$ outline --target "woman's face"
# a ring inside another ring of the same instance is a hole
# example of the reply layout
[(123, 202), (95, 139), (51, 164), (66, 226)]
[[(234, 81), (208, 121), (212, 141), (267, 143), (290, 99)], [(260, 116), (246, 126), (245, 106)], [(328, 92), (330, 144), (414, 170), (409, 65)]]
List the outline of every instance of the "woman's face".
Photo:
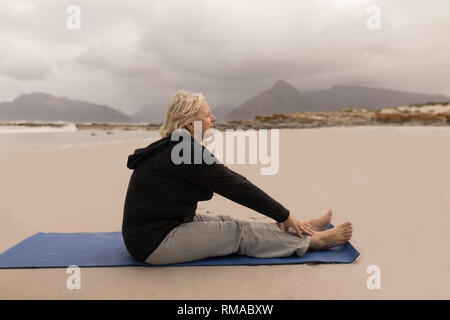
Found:
[[(212, 135), (214, 131), (213, 126), (213, 125), (216, 120), (209, 107), (208, 102), (204, 101), (199, 110), (195, 121), (201, 121), (202, 129), (202, 139), (206, 138), (208, 136)], [(194, 123), (190, 123), (187, 127), (192, 136), (194, 137)], [(206, 131), (208, 131), (206, 135), (205, 137), (205, 134)]]

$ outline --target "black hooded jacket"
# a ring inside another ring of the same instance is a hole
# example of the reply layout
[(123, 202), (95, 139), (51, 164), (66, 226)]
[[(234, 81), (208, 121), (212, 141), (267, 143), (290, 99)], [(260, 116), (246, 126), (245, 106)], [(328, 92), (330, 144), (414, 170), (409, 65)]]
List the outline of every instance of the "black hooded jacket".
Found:
[[(187, 140), (191, 147), (191, 163), (175, 164), (172, 160), (171, 155), (173, 147), (182, 141), (172, 141), (170, 136), (152, 143), (145, 148), (137, 149), (128, 158), (127, 168), (134, 170), (130, 178), (124, 206), (122, 233), (126, 248), (135, 259), (142, 262), (154, 251), (172, 229), (184, 223), (191, 221), (195, 214), (198, 201), (210, 200), (215, 192), (233, 201), (250, 208), (279, 222), (285, 221), (288, 217), (289, 211), (243, 176), (233, 171), (217, 160), (208, 150), (189, 135)], [(214, 159), (214, 163), (202, 160), (200, 164), (194, 162), (194, 156), (195, 148), (201, 148), (202, 152)], [(182, 150), (179, 154), (184, 155)]]

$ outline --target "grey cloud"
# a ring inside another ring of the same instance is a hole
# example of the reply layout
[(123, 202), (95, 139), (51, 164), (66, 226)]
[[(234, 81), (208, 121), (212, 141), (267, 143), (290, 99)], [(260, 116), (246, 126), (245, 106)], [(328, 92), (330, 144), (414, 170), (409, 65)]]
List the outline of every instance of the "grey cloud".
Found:
[(160, 61), (159, 56), (150, 52), (134, 52), (129, 49), (125, 49), (121, 47), (105, 46), (94, 46), (90, 47), (73, 59), (74, 62), (86, 67), (86, 68), (106, 71), (117, 75), (118, 76), (132, 77), (151, 76), (162, 72), (164, 68)]
[(13, 79), (21, 81), (36, 80), (44, 80), (50, 76), (54, 67), (54, 61), (45, 54), (45, 48), (35, 46), (29, 43), (14, 40), (10, 37), (5, 37), (0, 34), (0, 74)]
[(0, 64), (0, 74), (2, 74), (13, 79), (22, 81), (35, 80), (43, 80), (47, 78), (50, 74), (52, 70), (52, 66), (40, 64), (40, 65), (35, 63), (24, 65), (20, 63), (12, 64), (7, 62)]
[[(14, 11), (8, 10), (7, 5), (0, 4), (0, 39), (13, 34), (16, 44), (8, 47), (0, 41), (0, 54), (8, 58), (0, 60), (0, 74), (18, 80), (30, 78), (42, 80), (42, 88), (58, 88), (58, 93), (74, 98), (81, 98), (120, 107), (125, 111), (132, 112), (145, 105), (164, 104), (177, 89), (205, 92), (211, 104), (238, 104), (270, 86), (278, 79), (285, 79), (301, 90), (326, 88), (337, 84), (366, 85), (428, 93), (450, 94), (448, 70), (450, 64), (447, 57), (450, 47), (448, 39), (450, 2), (444, 0), (427, 3), (417, 0), (385, 1), (381, 0), (345, 1), (334, 0), (314, 1), (183, 1), (144, 1), (114, 2), (77, 0), (82, 12), (82, 30), (70, 33), (65, 27), (65, 8), (69, 3), (58, 1), (36, 1), (33, 8), (20, 9), (20, 0), (10, 0), (8, 4), (16, 6)], [(382, 13), (382, 28), (378, 31), (369, 31), (366, 26), (366, 7), (372, 3), (379, 5)], [(20, 42), (37, 54), (30, 56), (17, 54)], [(27, 88), (26, 84), (12, 87), (16, 95), (23, 93), (16, 90)], [(107, 84), (92, 89), (88, 83)], [(10, 62), (17, 56), (17, 64)]]

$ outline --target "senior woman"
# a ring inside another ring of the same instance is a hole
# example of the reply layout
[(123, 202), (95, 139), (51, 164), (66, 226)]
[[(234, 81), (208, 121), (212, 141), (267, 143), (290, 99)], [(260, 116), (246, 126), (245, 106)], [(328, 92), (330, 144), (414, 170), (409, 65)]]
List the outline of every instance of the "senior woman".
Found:
[[(128, 157), (127, 167), (134, 170), (130, 178), (124, 206), (122, 233), (127, 250), (136, 260), (150, 264), (168, 264), (186, 262), (214, 256), (236, 254), (257, 257), (283, 257), (292, 255), (303, 256), (307, 250), (321, 250), (344, 243), (349, 240), (352, 234), (352, 225), (348, 222), (329, 230), (324, 230), (330, 223), (332, 214), (331, 210), (323, 217), (303, 223), (295, 218), (286, 208), (243, 176), (231, 170), (219, 161), (201, 144), (204, 138), (214, 130), (213, 125), (216, 119), (212, 114), (204, 95), (200, 93), (189, 94), (185, 91), (178, 91), (171, 99), (167, 109), (165, 121), (159, 132), (162, 138), (144, 148), (138, 149)], [(197, 202), (211, 199), (214, 192), (254, 210), (273, 219), (274, 223), (239, 220), (228, 215), (216, 216), (196, 213)], [(186, 138), (191, 149), (192, 161), (185, 162), (173, 161), (173, 148), (180, 142), (181, 138)], [(201, 148), (202, 153), (215, 160), (206, 162), (202, 156), (201, 163), (194, 162), (195, 148)], [(197, 120), (201, 125), (201, 135), (194, 131), (194, 124)]]

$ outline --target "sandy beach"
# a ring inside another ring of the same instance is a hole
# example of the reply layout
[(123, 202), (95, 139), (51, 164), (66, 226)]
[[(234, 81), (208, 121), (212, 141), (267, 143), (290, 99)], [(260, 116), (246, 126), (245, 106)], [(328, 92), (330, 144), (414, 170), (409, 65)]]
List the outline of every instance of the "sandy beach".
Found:
[[(450, 150), (447, 146), (450, 139), (450, 127), (414, 126), (362, 126), (280, 130), (280, 158), (278, 174), (265, 176), (259, 174), (260, 165), (227, 165), (242, 174), (281, 203), (303, 221), (320, 216), (332, 208), (334, 225), (350, 220), (355, 228), (351, 243), (361, 254), (353, 264), (338, 264), (259, 266), (81, 268), (81, 290), (67, 290), (66, 285), (67, 269), (0, 269), (0, 299), (450, 299), (450, 263)], [(140, 137), (87, 145), (59, 146), (51, 145), (40, 148), (24, 148), (0, 154), (0, 253), (37, 232), (97, 232), (120, 231), (124, 199), (131, 171), (126, 166), (127, 156), (137, 148), (144, 147), (154, 140), (152, 132), (150, 141)], [(230, 215), (244, 219), (271, 220), (216, 194), (211, 201), (199, 203), (198, 212)], [(367, 267), (377, 264), (381, 271), (381, 289), (367, 289)]]

